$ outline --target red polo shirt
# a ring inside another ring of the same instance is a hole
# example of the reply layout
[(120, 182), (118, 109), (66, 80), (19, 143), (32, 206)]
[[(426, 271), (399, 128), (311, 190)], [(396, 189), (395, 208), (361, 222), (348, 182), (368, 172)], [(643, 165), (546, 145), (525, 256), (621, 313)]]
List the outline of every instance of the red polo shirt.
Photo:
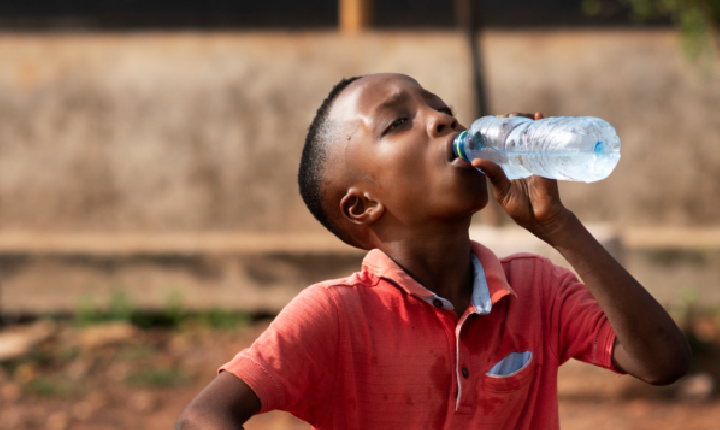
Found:
[(519, 254), (499, 260), (487, 248), (473, 242), (473, 252), (479, 261), (472, 302), (459, 321), (450, 303), (419, 285), (379, 249), (367, 253), (361, 271), (345, 279), (322, 282), (306, 289), (288, 304), (256, 342), (221, 368), (241, 378), (257, 393), (262, 405), (260, 413), (282, 408), (317, 428), (341, 429), (424, 428), (547, 429), (558, 428), (557, 368), (571, 357), (609, 369), (615, 334), (590, 292), (569, 270), (555, 266), (547, 259), (527, 254)]

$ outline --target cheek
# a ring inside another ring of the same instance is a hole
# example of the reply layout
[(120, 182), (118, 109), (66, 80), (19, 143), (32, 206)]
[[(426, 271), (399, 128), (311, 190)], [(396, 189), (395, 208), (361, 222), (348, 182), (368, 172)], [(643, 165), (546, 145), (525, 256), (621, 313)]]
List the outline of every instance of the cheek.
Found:
[(387, 180), (391, 176), (395, 178), (384, 181), (382, 185), (382, 199), (387, 209), (403, 222), (411, 222), (416, 218), (423, 218), (427, 213), (428, 208), (436, 205), (436, 198), (435, 194), (432, 190), (428, 189), (430, 184), (424, 176), (416, 172), (415, 174), (398, 175), (384, 175)]
[(447, 204), (455, 208), (459, 211), (466, 211), (471, 210), (476, 211), (486, 207), (488, 200), (488, 190), (486, 180), (484, 176), (474, 175), (470, 178), (462, 178), (466, 180), (454, 182), (444, 194)]
[(432, 187), (434, 182), (423, 160), (416, 156), (416, 154), (391, 154), (395, 157), (382, 158), (376, 162), (374, 168), (378, 173), (380, 181), (383, 187), (394, 194), (396, 198), (400, 198), (404, 195), (414, 196), (416, 198), (420, 198), (429, 191), (428, 187)]
[(488, 203), (488, 194), (484, 178), (472, 182), (466, 181), (458, 183), (452, 181), (434, 180), (418, 174), (413, 180), (413, 177), (398, 180), (392, 188), (386, 191), (388, 209), (407, 222), (413, 219), (424, 219), (428, 217), (441, 217), (463, 215), (468, 215), (483, 209)]

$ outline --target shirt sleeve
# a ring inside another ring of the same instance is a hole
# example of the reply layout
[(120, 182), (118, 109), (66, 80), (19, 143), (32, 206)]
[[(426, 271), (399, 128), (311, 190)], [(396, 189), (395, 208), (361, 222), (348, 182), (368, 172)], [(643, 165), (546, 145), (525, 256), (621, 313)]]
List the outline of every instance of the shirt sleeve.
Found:
[(551, 275), (551, 289), (550, 320), (549, 325), (551, 332), (556, 339), (556, 356), (560, 365), (572, 358), (621, 373), (612, 363), (612, 353), (616, 335), (605, 314), (586, 286), (580, 282), (572, 271), (552, 264)]
[(338, 314), (335, 300), (330, 287), (315, 285), (304, 290), (287, 305), (251, 347), (242, 351), (218, 370), (227, 371), (243, 380), (257, 395), (261, 402), (260, 414), (276, 409), (284, 410), (312, 424), (322, 418), (330, 405), (337, 371), (338, 333)]

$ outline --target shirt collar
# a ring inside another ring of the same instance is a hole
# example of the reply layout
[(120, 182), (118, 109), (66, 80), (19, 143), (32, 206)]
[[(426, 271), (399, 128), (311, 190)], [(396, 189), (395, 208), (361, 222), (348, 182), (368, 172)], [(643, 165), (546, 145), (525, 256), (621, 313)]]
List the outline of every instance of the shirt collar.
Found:
[[(472, 252), (471, 257), (474, 268), (475, 278), (471, 303), (474, 308), (475, 313), (486, 314), (490, 312), (492, 305), (502, 298), (508, 295), (517, 296), (506, 279), (501, 263), (492, 251), (479, 243), (471, 241)], [(431, 304), (438, 299), (443, 308), (453, 309), (452, 304), (448, 301), (422, 286), (408, 275), (389, 257), (378, 248), (369, 252), (363, 260), (363, 270), (377, 277), (388, 279), (408, 293), (418, 297)]]
[(482, 264), (474, 253), (471, 253), (471, 258), (474, 268), (474, 277), (473, 292), (471, 298), (471, 302), (474, 308), (475, 313), (482, 314), (489, 314), (492, 307), (492, 301), (484, 269)]

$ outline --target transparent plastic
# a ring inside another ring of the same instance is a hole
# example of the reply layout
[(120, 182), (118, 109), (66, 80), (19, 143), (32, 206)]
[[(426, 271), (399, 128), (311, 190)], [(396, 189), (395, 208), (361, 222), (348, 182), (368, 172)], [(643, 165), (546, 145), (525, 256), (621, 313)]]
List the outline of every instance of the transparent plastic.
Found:
[(485, 116), (475, 121), (466, 132), (460, 133), (453, 144), (455, 155), (469, 161), (475, 158), (486, 158), (501, 166), (509, 179), (525, 178), (534, 174), (552, 179), (591, 182), (607, 178), (616, 166), (620, 158), (621, 143), (614, 128), (604, 120), (595, 117), (583, 116), (576, 117), (568, 116), (552, 117), (536, 121), (523, 117), (499, 118), (492, 116)]

